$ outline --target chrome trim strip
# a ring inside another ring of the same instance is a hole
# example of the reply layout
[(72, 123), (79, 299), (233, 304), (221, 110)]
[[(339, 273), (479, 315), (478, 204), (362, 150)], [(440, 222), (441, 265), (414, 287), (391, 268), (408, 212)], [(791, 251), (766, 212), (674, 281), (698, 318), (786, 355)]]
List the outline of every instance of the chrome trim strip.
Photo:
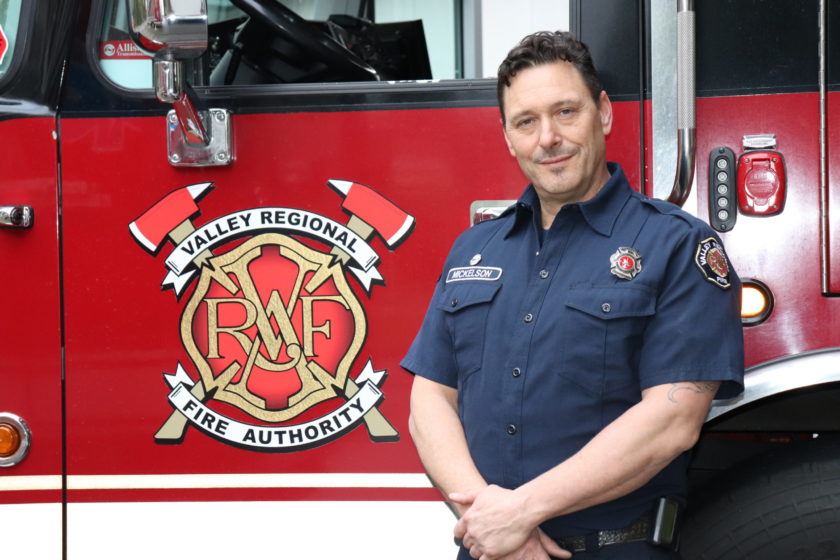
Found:
[(819, 64), (819, 103), (820, 109), (819, 160), (820, 231), (821, 235), (820, 248), (822, 273), (821, 278), (821, 287), (822, 293), (826, 294), (830, 291), (829, 280), (830, 271), (829, 238), (830, 234), (829, 221), (828, 165), (827, 146), (827, 59), (826, 22), (827, 8), (825, 0), (820, 0), (818, 20), (819, 34), (818, 48)]
[(810, 353), (792, 356), (758, 365), (748, 369), (745, 378), (745, 390), (743, 394), (733, 399), (715, 401), (705, 421), (712, 420), (743, 406), (771, 396), (793, 390), (831, 382), (840, 381), (840, 348), (833, 348)]
[(650, 0), (650, 68), (652, 119), (651, 128), (652, 156), (647, 163), (651, 166), (652, 196), (664, 200), (668, 197), (673, 185), (673, 159), (677, 149), (677, 138), (673, 131), (677, 129), (676, 60), (674, 52), (677, 41), (677, 33), (673, 0)]

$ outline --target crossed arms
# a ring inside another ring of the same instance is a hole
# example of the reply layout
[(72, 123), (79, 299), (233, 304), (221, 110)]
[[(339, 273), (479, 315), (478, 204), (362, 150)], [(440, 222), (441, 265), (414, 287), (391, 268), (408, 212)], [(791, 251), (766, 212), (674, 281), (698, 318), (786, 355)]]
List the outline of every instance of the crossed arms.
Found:
[(410, 431), (427, 472), (458, 514), (454, 535), (461, 539), (473, 558), (484, 560), (548, 560), (550, 556), (569, 559), (570, 555), (539, 530), (539, 525), (546, 520), (616, 499), (642, 486), (678, 456), (695, 444), (719, 382), (686, 382), (656, 386), (642, 391), (642, 400), (606, 427), (575, 455), (515, 490), (508, 490), (486, 483), (471, 458), (457, 410), (457, 390), (419, 376), (415, 376), (411, 396)]

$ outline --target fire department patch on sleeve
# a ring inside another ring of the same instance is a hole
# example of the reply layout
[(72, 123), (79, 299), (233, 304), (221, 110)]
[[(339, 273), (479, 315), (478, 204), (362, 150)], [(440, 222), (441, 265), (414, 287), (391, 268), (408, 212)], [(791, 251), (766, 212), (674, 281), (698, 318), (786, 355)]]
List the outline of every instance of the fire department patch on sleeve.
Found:
[(696, 254), (695, 262), (707, 279), (723, 289), (728, 289), (731, 284), (729, 276), (729, 265), (722, 246), (715, 238), (711, 237), (699, 242)]

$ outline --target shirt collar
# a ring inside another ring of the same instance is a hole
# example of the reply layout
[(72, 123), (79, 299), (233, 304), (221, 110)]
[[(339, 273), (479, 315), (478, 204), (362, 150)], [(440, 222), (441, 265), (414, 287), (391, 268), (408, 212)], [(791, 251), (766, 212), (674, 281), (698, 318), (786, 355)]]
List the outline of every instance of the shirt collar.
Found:
[(502, 215), (513, 213), (514, 215), (507, 228), (504, 234), (504, 238), (509, 237), (515, 230), (528, 224), (533, 223), (539, 227), (535, 220), (540, 216), (540, 205), (539, 200), (533, 185), (529, 185), (514, 205), (507, 209)]
[(631, 195), (631, 189), (620, 165), (609, 161), (607, 165), (610, 176), (609, 180), (593, 198), (578, 205), (583, 216), (592, 229), (605, 236), (610, 235), (620, 212)]
[[(620, 164), (608, 162), (607, 167), (610, 174), (610, 178), (595, 196), (591, 199), (582, 203), (576, 203), (569, 206), (577, 206), (589, 226), (598, 233), (606, 236), (610, 235), (620, 212), (631, 194), (631, 190)], [(503, 214), (514, 213), (513, 219), (504, 235), (505, 239), (509, 236), (519, 227), (535, 220), (540, 214), (540, 203), (533, 185), (529, 185), (514, 205)]]

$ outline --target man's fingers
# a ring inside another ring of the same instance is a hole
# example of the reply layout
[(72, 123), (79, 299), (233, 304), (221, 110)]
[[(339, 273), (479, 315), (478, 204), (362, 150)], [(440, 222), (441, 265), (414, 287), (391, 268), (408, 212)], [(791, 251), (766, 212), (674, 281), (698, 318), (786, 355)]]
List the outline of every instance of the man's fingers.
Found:
[(464, 505), (469, 505), (473, 503), (479, 492), (478, 490), (472, 490), (470, 491), (458, 492), (450, 493), (447, 497), (452, 501)]
[(455, 539), (466, 540), (466, 526), (462, 519), (457, 521), (454, 527), (453, 532)]
[(538, 529), (539, 540), (546, 552), (551, 556), (556, 558), (567, 559), (572, 558), (572, 553), (562, 548), (552, 539), (545, 534), (542, 530)]

